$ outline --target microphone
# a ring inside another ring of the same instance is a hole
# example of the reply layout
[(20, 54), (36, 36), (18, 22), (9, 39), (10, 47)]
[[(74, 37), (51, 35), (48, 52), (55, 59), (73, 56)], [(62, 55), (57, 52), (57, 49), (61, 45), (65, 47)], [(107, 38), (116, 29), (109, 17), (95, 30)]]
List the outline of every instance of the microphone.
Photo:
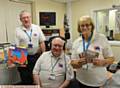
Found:
[(64, 27), (65, 29), (68, 25), (69, 27), (67, 17), (65, 13), (64, 18)]
[(119, 68), (120, 70), (120, 60), (119, 62), (115, 64), (115, 63), (108, 66), (107, 69), (109, 71), (113, 73), (115, 73)]
[(65, 32), (65, 39), (70, 39), (70, 33), (69, 32)]
[(64, 16), (64, 25), (65, 35), (65, 39), (70, 39), (70, 35), (69, 30), (68, 20), (66, 14)]

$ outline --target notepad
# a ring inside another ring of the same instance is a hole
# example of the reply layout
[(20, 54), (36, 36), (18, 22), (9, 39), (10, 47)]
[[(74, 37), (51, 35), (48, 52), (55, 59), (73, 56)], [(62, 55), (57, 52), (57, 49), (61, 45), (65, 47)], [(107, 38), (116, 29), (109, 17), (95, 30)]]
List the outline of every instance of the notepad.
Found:
[(26, 48), (16, 47), (14, 48), (9, 48), (8, 55), (9, 61), (11, 61), (11, 63), (14, 63), (17, 64), (15, 63), (20, 64), (27, 64), (27, 57), (28, 53)]

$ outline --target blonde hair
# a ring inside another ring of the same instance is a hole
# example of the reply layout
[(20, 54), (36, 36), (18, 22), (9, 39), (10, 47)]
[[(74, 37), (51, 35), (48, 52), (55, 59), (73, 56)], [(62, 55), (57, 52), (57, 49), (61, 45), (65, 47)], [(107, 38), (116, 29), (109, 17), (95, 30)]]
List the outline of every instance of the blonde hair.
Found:
[(80, 17), (80, 18), (78, 22), (78, 32), (80, 33), (81, 32), (80, 25), (85, 21), (89, 21), (92, 26), (92, 32), (94, 29), (94, 24), (92, 18), (89, 16), (84, 16)]

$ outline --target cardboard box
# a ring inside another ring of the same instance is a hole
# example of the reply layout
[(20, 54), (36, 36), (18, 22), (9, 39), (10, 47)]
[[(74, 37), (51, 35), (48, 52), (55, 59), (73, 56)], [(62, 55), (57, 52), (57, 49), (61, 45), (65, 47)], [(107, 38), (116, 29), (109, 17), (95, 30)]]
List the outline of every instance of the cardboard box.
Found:
[(114, 36), (114, 39), (120, 41), (120, 33), (116, 33)]

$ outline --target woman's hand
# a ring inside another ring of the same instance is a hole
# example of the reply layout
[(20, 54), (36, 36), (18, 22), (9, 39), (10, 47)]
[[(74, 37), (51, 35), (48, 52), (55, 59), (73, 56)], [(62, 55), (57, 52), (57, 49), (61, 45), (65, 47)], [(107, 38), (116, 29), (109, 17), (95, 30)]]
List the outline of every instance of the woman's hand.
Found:
[(99, 59), (95, 58), (97, 59), (93, 59), (93, 64), (97, 66), (105, 66), (106, 64), (106, 60), (104, 59)]
[(86, 64), (86, 62), (85, 58), (81, 58), (76, 60), (71, 60), (71, 64), (73, 68), (77, 69), (81, 68), (83, 64)]

